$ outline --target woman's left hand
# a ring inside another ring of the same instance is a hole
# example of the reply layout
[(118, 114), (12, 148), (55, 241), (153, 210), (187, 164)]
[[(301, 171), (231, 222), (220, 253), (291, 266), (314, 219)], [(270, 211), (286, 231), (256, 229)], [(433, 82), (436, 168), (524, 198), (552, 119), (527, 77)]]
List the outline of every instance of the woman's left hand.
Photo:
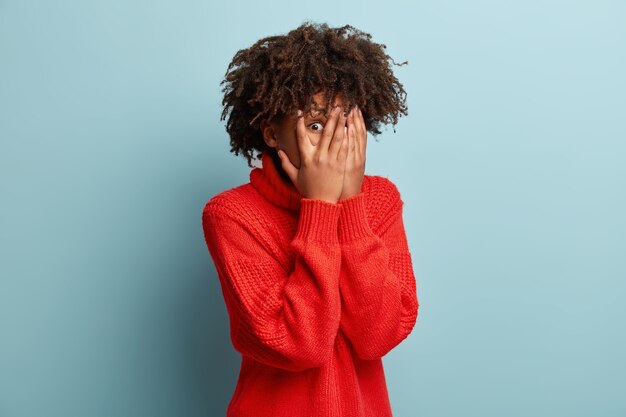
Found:
[(348, 148), (342, 192), (340, 200), (356, 195), (360, 193), (365, 171), (366, 152), (367, 138), (367, 132), (362, 114), (357, 105), (350, 112), (347, 119), (347, 130)]

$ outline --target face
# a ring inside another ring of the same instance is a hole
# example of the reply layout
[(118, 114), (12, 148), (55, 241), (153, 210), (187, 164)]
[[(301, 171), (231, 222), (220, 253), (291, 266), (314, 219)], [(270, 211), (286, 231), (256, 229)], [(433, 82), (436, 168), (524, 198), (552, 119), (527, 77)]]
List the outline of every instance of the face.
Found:
[[(280, 122), (274, 121), (268, 123), (265, 119), (261, 123), (261, 130), (265, 142), (270, 147), (283, 150), (288, 156), (291, 162), (296, 168), (300, 169), (300, 158), (299, 149), (297, 141), (297, 118), (286, 115)], [(309, 137), (313, 143), (318, 143), (321, 137), (326, 122), (326, 118), (322, 113), (304, 114), (304, 125)], [(325, 101), (325, 97), (323, 93), (317, 93), (313, 98), (318, 108), (322, 108)], [(340, 96), (336, 96), (330, 108), (344, 105)], [(330, 109), (327, 110), (330, 117)]]

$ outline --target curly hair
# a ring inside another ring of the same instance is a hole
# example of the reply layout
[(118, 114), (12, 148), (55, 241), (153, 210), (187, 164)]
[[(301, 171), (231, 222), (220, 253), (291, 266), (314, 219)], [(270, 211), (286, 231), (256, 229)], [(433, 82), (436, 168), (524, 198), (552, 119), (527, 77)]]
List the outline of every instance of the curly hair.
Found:
[[(298, 109), (303, 109), (305, 113), (316, 111), (325, 114), (336, 94), (342, 97), (344, 111), (348, 111), (355, 105), (361, 107), (367, 130), (374, 135), (380, 134), (380, 124), (393, 123), (394, 129), (400, 115), (409, 115), (406, 103), (406, 92), (391, 70), (389, 59), (395, 65), (405, 65), (408, 61), (398, 64), (385, 52), (386, 45), (372, 42), (371, 35), (348, 25), (332, 29), (326, 23), (318, 24), (306, 20), (302, 25), (286, 34), (262, 38), (246, 49), (239, 50), (234, 56), (220, 85), (224, 84), (222, 104), (224, 108), (220, 120), (225, 120), (230, 109), (226, 129), (230, 137), (231, 151), (238, 155), (242, 152), (252, 168), (253, 150), (259, 151), (258, 158), (268, 147), (260, 133), (260, 122), (262, 118), (280, 121), (286, 115), (295, 116)], [(318, 108), (312, 97), (319, 92), (324, 92), (326, 103), (325, 108)]]

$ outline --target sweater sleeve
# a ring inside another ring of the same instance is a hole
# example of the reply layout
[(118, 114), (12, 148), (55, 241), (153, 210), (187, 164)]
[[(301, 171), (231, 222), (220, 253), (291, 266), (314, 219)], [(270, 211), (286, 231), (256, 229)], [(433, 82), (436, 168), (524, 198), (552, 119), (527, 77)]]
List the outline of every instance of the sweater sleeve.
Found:
[(219, 204), (207, 203), (203, 212), (203, 228), (206, 242), (216, 268), (230, 319), (230, 337), (237, 351), (267, 365), (291, 371), (297, 371), (320, 366), (330, 359), (338, 330), (341, 313), (341, 302), (338, 285), (341, 260), (341, 251), (338, 239), (338, 223), (341, 205), (303, 197), (296, 232), (289, 245), (296, 256), (291, 267), (281, 264), (271, 253), (267, 230), (258, 222), (243, 221), (232, 215), (233, 211)]
[(419, 307), (415, 279), (402, 216), (403, 202), (394, 184), (390, 183), (392, 192), (391, 206), (375, 233), (371, 228), (366, 215), (363, 192), (341, 201), (342, 211), (339, 222), (339, 237), (342, 253), (342, 272), (340, 282), (340, 294), (344, 304), (340, 324), (341, 328), (351, 342), (358, 356), (362, 359), (371, 360), (383, 357), (410, 334), (416, 322)]

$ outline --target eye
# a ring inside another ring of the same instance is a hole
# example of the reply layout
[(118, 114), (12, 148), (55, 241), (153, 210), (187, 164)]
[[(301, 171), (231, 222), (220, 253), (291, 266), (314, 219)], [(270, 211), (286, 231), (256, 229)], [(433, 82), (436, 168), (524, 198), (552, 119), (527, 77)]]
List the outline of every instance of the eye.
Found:
[(322, 131), (323, 129), (323, 124), (321, 122), (317, 121), (312, 123), (308, 126), (311, 127), (317, 125), (321, 126), (318, 128), (320, 129), (312, 129), (315, 131)]

